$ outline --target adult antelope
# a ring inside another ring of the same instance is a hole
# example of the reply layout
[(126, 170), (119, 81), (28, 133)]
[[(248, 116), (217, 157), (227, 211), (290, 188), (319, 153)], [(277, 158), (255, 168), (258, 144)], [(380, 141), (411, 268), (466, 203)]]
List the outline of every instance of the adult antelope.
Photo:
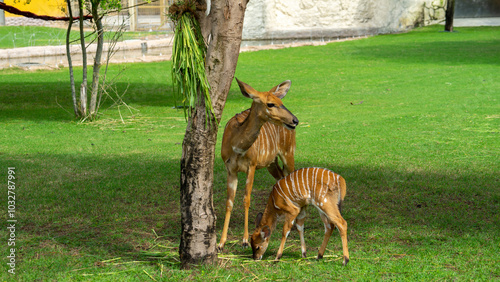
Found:
[[(294, 170), (295, 132), (294, 130), (299, 121), (283, 104), (281, 100), (287, 93), (291, 85), (291, 81), (285, 81), (266, 92), (259, 92), (247, 84), (236, 79), (243, 95), (253, 100), (251, 108), (235, 116), (228, 121), (223, 134), (221, 155), (227, 169), (227, 196), (225, 221), (218, 249), (222, 252), (226, 239), (238, 181), (237, 172), (243, 172), (247, 174), (244, 201), (245, 214), (243, 246), (248, 247), (248, 215), (255, 170), (266, 167), (273, 177), (280, 179)], [(283, 164), (283, 170), (279, 165), (278, 156)]]
[(318, 259), (323, 257), (329, 239), (333, 231), (333, 227), (337, 227), (340, 233), (343, 250), (343, 264), (346, 265), (349, 260), (349, 256), (347, 244), (347, 223), (340, 214), (341, 206), (346, 193), (346, 187), (345, 180), (339, 175), (326, 169), (320, 168), (304, 168), (293, 172), (284, 178), (278, 181), (273, 187), (267, 205), (263, 214), (259, 213), (256, 220), (256, 228), (251, 237), (251, 245), (253, 253), (253, 258), (257, 260), (261, 259), (268, 246), (270, 237), (272, 232), (275, 228), (278, 217), (285, 216), (285, 221), (282, 236), (281, 243), (277, 253), (276, 260), (280, 259), (282, 255), (286, 239), (295, 221), (296, 226), (300, 236), (301, 243), (302, 257), (306, 258), (306, 249), (304, 237), (304, 224), (306, 213), (306, 207), (311, 204), (318, 209), (325, 228), (325, 233), (323, 241), (318, 253)]

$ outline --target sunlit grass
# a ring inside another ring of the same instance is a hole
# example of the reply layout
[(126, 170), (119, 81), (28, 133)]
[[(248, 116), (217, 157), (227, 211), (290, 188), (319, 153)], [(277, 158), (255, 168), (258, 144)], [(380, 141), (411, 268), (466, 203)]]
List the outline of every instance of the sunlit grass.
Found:
[[(64, 28), (41, 27), (35, 26), (0, 26), (0, 49), (9, 48), (31, 47), (38, 46), (48, 46), (65, 45), (66, 39), (66, 29)], [(143, 39), (154, 39), (165, 38), (170, 31), (161, 31), (163, 32), (155, 31), (150, 32), (142, 31), (138, 31), (132, 32), (128, 31), (123, 33), (123, 36), (118, 40)], [(73, 28), (70, 36), (72, 44), (79, 44), (79, 32), (76, 24)], [(85, 33), (87, 37), (86, 39), (87, 43), (94, 39), (96, 36), (92, 32), (86, 29)], [(112, 28), (112, 30), (105, 33), (105, 41), (112, 37), (111, 33), (117, 28)]]

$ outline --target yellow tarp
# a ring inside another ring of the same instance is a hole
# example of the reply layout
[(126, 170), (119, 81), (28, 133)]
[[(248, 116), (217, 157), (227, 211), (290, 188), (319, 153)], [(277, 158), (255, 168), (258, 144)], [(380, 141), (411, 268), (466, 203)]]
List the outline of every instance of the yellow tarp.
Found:
[[(4, 0), (5, 4), (12, 6), (22, 11), (28, 11), (34, 13), (38, 15), (45, 15), (57, 17), (62, 17), (66, 14), (61, 10), (66, 8), (66, 0), (31, 0), (29, 4), (26, 4), (27, 0), (16, 0), (18, 1), (10, 0)], [(22, 17), (20, 16), (11, 14), (6, 12), (4, 17)]]

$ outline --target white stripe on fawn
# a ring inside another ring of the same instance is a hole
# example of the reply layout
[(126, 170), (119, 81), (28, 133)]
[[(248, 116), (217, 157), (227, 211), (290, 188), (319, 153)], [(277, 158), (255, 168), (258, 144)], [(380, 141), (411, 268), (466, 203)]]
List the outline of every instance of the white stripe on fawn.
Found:
[(300, 181), (299, 174), (298, 172), (296, 175), (296, 181), (300, 196), (302, 197), (300, 198), (305, 198), (305, 194), (303, 190), (303, 186), (300, 185)]
[(316, 168), (314, 172), (314, 184), (316, 188), (317, 186), (318, 192), (316, 195), (316, 200), (318, 203), (319, 198), (321, 195), (322, 190), (322, 186), (320, 185), (318, 185), (318, 174), (319, 168)]
[(294, 193), (293, 194), (293, 196), (295, 200), (299, 199), (299, 197), (298, 197), (294, 181), (293, 176), (295, 175), (292, 175), (292, 177), (289, 177), (286, 179), (290, 181), (286, 181), (287, 183), (290, 182), (291, 189), (290, 194)]
[(306, 178), (307, 188), (310, 192), (311, 189), (309, 181), (309, 172), (310, 168), (306, 168), (307, 172), (306, 173)]
[(304, 193), (308, 199), (309, 197), (310, 199), (309, 192), (310, 191), (308, 191), (304, 182), (304, 171), (306, 171), (304, 168), (302, 171), (302, 177), (301, 175), (302, 181), (302, 189), (304, 189)]
[[(280, 189), (282, 193), (283, 194), (279, 196), (282, 196), (282, 198), (291, 203), (295, 205), (294, 201), (291, 200), (287, 195), (287, 193), (288, 192), (289, 195), (289, 189), (288, 191), (286, 192), (282, 190), (282, 188), (279, 183), (278, 181), (278, 186)], [(286, 180), (285, 183), (286, 185)]]
[[(289, 193), (289, 194), (291, 197), (292, 198), (296, 201), (298, 199), (294, 191), (292, 190), (288, 184), (288, 181), (284, 181), (287, 189)], [(290, 179), (292, 178), (288, 178), (286, 180)], [(293, 196), (292, 194), (293, 191)]]
[[(327, 194), (329, 189), (327, 188), (329, 188), (328, 185), (324, 185), (323, 183), (324, 189), (323, 199), (324, 198), (325, 198)], [(329, 171), (325, 169), (324, 171), (323, 169), (322, 178), (322, 184), (323, 182), (324, 184), (323, 179), (325, 173), (329, 174)]]
[[(298, 177), (298, 173), (296, 173), (294, 174), (295, 178), (291, 177), (292, 185), (293, 185), (296, 192), (295, 192), (298, 198), (303, 198), (302, 195), (301, 191), (300, 190), (300, 185), (298, 185), (298, 180), (298, 178), (296, 182), (296, 178)], [(295, 185), (296, 183), (297, 185)]]

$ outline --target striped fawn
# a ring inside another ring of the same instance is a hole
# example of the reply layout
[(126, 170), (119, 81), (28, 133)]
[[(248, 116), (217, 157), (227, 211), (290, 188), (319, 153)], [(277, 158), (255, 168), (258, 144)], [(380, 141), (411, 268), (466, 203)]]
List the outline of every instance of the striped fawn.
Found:
[[(228, 121), (224, 131), (221, 148), (221, 155), (227, 169), (227, 194), (225, 219), (222, 233), (218, 247), (221, 252), (227, 239), (229, 224), (238, 182), (237, 173), (242, 172), (247, 173), (244, 202), (245, 213), (243, 246), (248, 246), (248, 217), (251, 194), (254, 178), (255, 170), (266, 167), (273, 177), (280, 179), (294, 170), (295, 132), (294, 130), (298, 123), (298, 119), (284, 106), (281, 100), (287, 93), (291, 85), (291, 81), (285, 81), (266, 92), (257, 91), (247, 84), (236, 79), (243, 95), (253, 100), (251, 108), (235, 116)], [(283, 162), (283, 169), (279, 166), (278, 157)]]
[(331, 171), (321, 168), (304, 168), (295, 171), (279, 181), (274, 185), (264, 212), (258, 214), (256, 222), (256, 228), (250, 239), (254, 259), (259, 260), (261, 259), (268, 246), (271, 233), (275, 228), (278, 217), (285, 216), (281, 243), (275, 260), (281, 259), (286, 239), (295, 221), (295, 223), (300, 236), (301, 243), (302, 257), (306, 257), (306, 250), (304, 238), (304, 224), (306, 213), (306, 207), (311, 204), (318, 209), (325, 228), (325, 233), (323, 241), (318, 253), (318, 258), (322, 258), (324, 254), (329, 239), (333, 231), (333, 227), (337, 227), (340, 233), (343, 250), (343, 264), (346, 265), (349, 260), (349, 256), (347, 244), (347, 223), (341, 215), (341, 206), (346, 193), (346, 185), (343, 177)]

